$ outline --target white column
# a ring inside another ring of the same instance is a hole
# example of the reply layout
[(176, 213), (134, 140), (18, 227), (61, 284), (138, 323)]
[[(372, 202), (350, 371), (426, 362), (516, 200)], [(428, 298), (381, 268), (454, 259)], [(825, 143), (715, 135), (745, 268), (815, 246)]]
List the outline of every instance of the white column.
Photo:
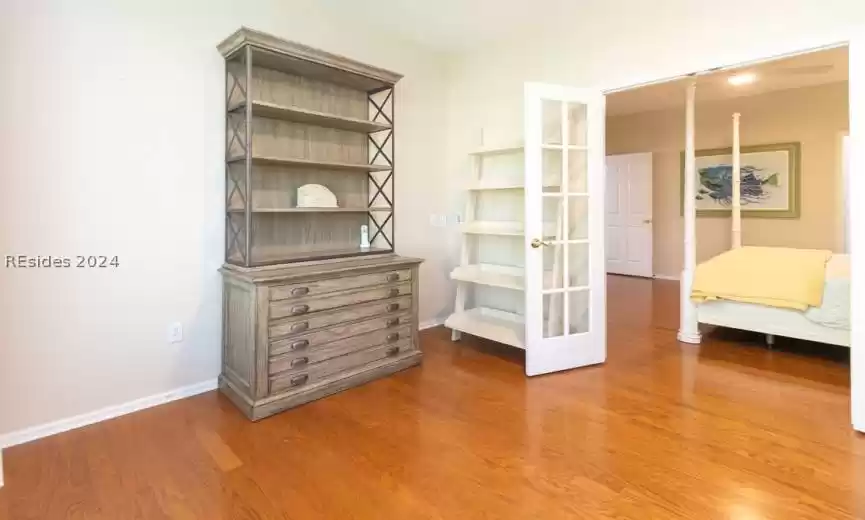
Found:
[(696, 307), (690, 298), (696, 264), (696, 218), (695, 195), (695, 103), (696, 83), (692, 82), (686, 89), (686, 125), (684, 191), (684, 261), (680, 284), (680, 327), (677, 335), (678, 341), (696, 344), (700, 343), (701, 337), (698, 327)]
[(740, 113), (733, 113), (733, 138), (732, 161), (732, 219), (731, 242), (731, 249), (740, 248), (742, 244), (741, 237), (741, 206), (740, 195), (741, 191), (740, 184), (741, 177), (740, 154)]

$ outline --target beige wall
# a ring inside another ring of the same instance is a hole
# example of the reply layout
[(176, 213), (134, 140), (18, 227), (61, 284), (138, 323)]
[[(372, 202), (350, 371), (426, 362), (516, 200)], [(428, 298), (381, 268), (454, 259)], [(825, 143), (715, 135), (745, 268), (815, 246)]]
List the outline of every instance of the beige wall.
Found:
[[(842, 200), (838, 189), (840, 166), (839, 134), (848, 128), (848, 86), (845, 82), (697, 105), (696, 116), (696, 145), (698, 150), (732, 146), (732, 112), (742, 113), (741, 138), (742, 146), (786, 142), (800, 142), (802, 151), (802, 189), (801, 216), (798, 220), (743, 218), (743, 244), (749, 245), (783, 246), (840, 250), (842, 246)], [(683, 222), (680, 209), (680, 156), (684, 143), (684, 109), (650, 112), (609, 118), (607, 122), (607, 154), (653, 152), (654, 274), (678, 277), (682, 265), (683, 245)], [(700, 217), (697, 223), (697, 257), (700, 262), (730, 247), (730, 218)]]
[[(21, 438), (7, 434), (200, 383), (213, 382), (221, 369), (221, 281), (217, 270), (222, 263), (224, 240), (224, 61), (214, 46), (242, 24), (405, 74), (397, 88), (396, 246), (400, 254), (422, 257), (420, 313), (422, 323), (453, 301), (446, 284), (448, 253), (429, 224), (429, 214), (446, 212), (445, 187), (437, 178), (443, 170), (445, 57), (394, 36), (368, 29), (318, 0), (163, 0), (111, 1), (13, 0), (0, 17), (0, 29), (15, 45), (0, 45), (4, 76), (0, 91), (0, 149), (3, 153), (3, 184), (0, 195), (0, 253), (36, 255), (119, 255), (119, 269), (0, 269), (0, 445)], [(184, 342), (169, 345), (166, 332), (173, 321), (184, 324)]]

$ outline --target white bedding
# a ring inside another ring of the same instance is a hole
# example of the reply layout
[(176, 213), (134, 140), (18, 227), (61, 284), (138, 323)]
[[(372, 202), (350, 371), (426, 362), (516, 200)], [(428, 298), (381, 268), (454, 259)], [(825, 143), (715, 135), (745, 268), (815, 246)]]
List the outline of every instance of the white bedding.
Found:
[(698, 322), (720, 326), (839, 345), (850, 346), (850, 293), (849, 256), (835, 254), (827, 264), (826, 277), (823, 300), (820, 307), (813, 307), (803, 312), (796, 310), (722, 300), (710, 301), (697, 305)]
[(811, 307), (803, 313), (809, 321), (831, 328), (850, 330), (850, 265), (849, 255), (834, 254), (827, 264), (823, 300), (820, 307)]

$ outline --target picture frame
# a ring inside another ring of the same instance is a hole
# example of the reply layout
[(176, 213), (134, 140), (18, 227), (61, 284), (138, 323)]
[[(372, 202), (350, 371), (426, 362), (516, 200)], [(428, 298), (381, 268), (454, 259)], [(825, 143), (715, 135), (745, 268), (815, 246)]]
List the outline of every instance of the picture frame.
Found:
[[(740, 147), (741, 181), (741, 214), (743, 218), (769, 218), (796, 219), (800, 217), (801, 192), (801, 145), (797, 142), (744, 146)], [(732, 147), (700, 150), (696, 152), (697, 163), (694, 196), (697, 200), (697, 217), (727, 217), (731, 215)], [(684, 179), (685, 153), (681, 151), (680, 192), (681, 215), (684, 215)]]

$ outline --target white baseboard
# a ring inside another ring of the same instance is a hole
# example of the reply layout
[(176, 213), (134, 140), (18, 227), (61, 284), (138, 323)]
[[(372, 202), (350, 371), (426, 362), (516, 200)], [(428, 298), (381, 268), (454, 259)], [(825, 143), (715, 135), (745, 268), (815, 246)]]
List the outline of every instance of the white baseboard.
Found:
[(653, 278), (661, 280), (679, 281), (680, 277), (679, 276), (669, 275), (657, 274), (653, 274)]
[[(218, 387), (218, 379), (213, 379), (175, 389), (167, 392), (104, 408), (91, 412), (68, 418), (0, 435), (0, 487), (3, 487), (2, 458), (2, 449), (29, 442), (82, 427), (188, 397), (214, 390)], [(437, 319), (427, 320), (418, 324), (421, 330), (438, 326), (444, 323), (444, 319)]]
[(435, 327), (444, 324), (445, 319), (437, 318), (432, 319), (424, 321), (419, 323), (419, 330), (423, 330)]
[[(110, 419), (177, 400), (193, 396), (217, 389), (218, 383), (217, 378), (175, 389), (167, 392), (104, 408), (91, 412), (41, 425), (28, 428), (0, 436), (0, 451), (4, 448), (14, 446)], [(2, 455), (0, 455), (0, 463), (2, 463)]]

